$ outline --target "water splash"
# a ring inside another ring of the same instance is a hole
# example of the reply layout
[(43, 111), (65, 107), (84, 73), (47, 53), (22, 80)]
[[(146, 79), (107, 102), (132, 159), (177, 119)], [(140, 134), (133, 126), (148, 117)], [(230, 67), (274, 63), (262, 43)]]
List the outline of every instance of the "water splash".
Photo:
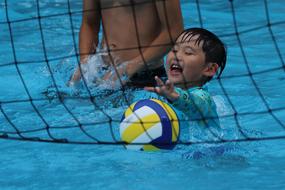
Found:
[[(100, 52), (94, 55), (88, 57), (87, 62), (80, 65), (82, 76), (80, 81), (76, 82), (71, 87), (68, 83), (76, 70), (79, 66), (77, 58), (74, 50), (75, 49), (71, 50), (66, 58), (60, 62), (56, 63), (52, 68), (52, 74), (54, 81), (50, 79), (50, 84), (40, 93), (51, 101), (60, 97), (64, 99), (69, 98), (77, 98), (80, 102), (80, 98), (91, 99), (97, 103), (101, 107), (105, 108), (120, 107), (128, 105), (133, 102), (133, 95), (134, 89), (122, 89), (121, 83), (116, 76), (117, 73), (113, 67), (105, 63), (102, 57), (106, 55), (106, 54)], [(50, 77), (51, 76), (46, 67), (41, 73), (46, 73), (45, 76)], [(107, 73), (111, 74), (110, 80), (103, 80)], [(124, 66), (124, 62), (123, 64), (115, 68), (118, 70), (122, 69)], [(117, 80), (111, 80), (115, 78)]]
[[(127, 61), (119, 64), (121, 65), (116, 65), (116, 67), (113, 66), (103, 60), (103, 56), (108, 56), (108, 54), (107, 53), (103, 53), (98, 50), (101, 53), (97, 53), (94, 55), (89, 56), (86, 62), (86, 63), (80, 65), (80, 70), (81, 72), (83, 77), (79, 84), (74, 85), (78, 87), (83, 86), (88, 87), (91, 91), (96, 90), (94, 91), (101, 90), (117, 90), (121, 88), (122, 88), (123, 83), (121, 82), (124, 81), (128, 80), (128, 79), (125, 74)], [(74, 67), (77, 69), (78, 67), (79, 66)]]

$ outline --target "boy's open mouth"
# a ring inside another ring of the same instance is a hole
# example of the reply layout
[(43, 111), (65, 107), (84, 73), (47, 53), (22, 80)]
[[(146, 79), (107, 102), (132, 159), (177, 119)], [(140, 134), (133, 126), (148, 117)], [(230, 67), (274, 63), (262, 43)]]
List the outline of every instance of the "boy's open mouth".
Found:
[(178, 64), (175, 63), (171, 65), (170, 68), (170, 72), (173, 73), (182, 73), (183, 70), (182, 67)]

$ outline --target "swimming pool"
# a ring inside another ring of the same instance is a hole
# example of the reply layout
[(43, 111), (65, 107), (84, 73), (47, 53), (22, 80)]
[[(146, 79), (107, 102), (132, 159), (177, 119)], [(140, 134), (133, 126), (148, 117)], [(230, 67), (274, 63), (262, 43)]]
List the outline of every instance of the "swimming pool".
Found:
[[(282, 0), (268, 1), (213, 1), (209, 0), (199, 1), (181, 1), (185, 27), (202, 26), (218, 34), (228, 46), (228, 64), (221, 81), (215, 80), (208, 86), (217, 104), (221, 123), (225, 131), (225, 139), (232, 142), (210, 145), (203, 144), (181, 145), (176, 150), (151, 153), (143, 152), (127, 151), (120, 145), (96, 144), (97, 140), (107, 142), (114, 141), (109, 125), (116, 126), (124, 109), (124, 96), (128, 97), (135, 92), (126, 92), (123, 97), (110, 91), (92, 91), (92, 95), (97, 97), (93, 103), (89, 98), (89, 92), (85, 90), (79, 91), (66, 88), (64, 84), (68, 76), (62, 73), (70, 73), (72, 68), (61, 66), (66, 63), (77, 63), (74, 54), (74, 42), (77, 38), (81, 16), (81, 1), (52, 0), (39, 2), (41, 22), (38, 21), (37, 1), (24, 0), (20, 1), (8, 1), (0, 0), (0, 19), (0, 102), (1, 110), (0, 114), (1, 154), (0, 185), (2, 189), (97, 189), (101, 188), (116, 189), (120, 188), (131, 189), (253, 189), (285, 189), (284, 144), (285, 130), (285, 100), (284, 68), (285, 44), (285, 6)], [(44, 143), (14, 140), (24, 138), (38, 138), (48, 141), (59, 139), (67, 139), (74, 144), (54, 143)], [(55, 80), (64, 101), (59, 101), (56, 87), (51, 87)], [(68, 11), (69, 6), (72, 13), (72, 26)], [(47, 60), (54, 75), (50, 75)], [(82, 127), (77, 127), (78, 123), (83, 123)], [(88, 145), (78, 145), (82, 143), (91, 143)], [(9, 134), (9, 139), (5, 138), (5, 134)], [(46, 124), (51, 127), (46, 129)]]

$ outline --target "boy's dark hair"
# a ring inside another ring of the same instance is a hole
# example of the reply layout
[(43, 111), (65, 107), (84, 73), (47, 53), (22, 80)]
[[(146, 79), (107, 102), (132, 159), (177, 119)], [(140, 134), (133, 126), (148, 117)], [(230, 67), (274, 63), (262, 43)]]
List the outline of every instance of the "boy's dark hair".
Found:
[[(216, 63), (219, 65), (220, 70), (218, 75), (218, 79), (220, 77), (224, 69), (226, 64), (227, 54), (225, 46), (223, 43), (216, 35), (209, 31), (205, 29), (201, 28), (190, 28), (185, 30), (180, 34), (176, 40), (180, 37), (182, 37), (181, 42), (181, 43), (185, 42), (189, 42), (194, 36), (197, 36), (197, 39), (195, 39), (195, 44), (199, 45), (202, 41), (203, 42), (202, 49), (203, 50), (205, 54), (205, 58), (207, 63), (211, 62)], [(212, 78), (213, 77), (209, 77), (205, 82), (205, 83), (211, 80)]]

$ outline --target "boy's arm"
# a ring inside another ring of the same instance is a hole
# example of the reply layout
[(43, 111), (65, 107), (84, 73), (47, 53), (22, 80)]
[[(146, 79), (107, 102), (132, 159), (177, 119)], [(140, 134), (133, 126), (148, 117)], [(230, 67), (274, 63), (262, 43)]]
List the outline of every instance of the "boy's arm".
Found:
[(96, 47), (98, 44), (98, 35), (100, 28), (100, 22), (101, 18), (100, 7), (98, 0), (84, 0), (83, 5), (83, 15), (82, 20), (79, 37), (80, 60), (83, 64), (86, 58), (87, 58), (89, 54), (94, 53), (95, 53), (96, 49)]
[(178, 97), (175, 101), (173, 101), (171, 102), (174, 107), (176, 107), (181, 110), (189, 110), (189, 109), (193, 110), (197, 110), (198, 108), (197, 102), (196, 104), (195, 101), (196, 100), (198, 99), (194, 97), (194, 96), (187, 91), (180, 88), (175, 88), (176, 93), (177, 91)]
[[(97, 0), (84, 0), (83, 3), (83, 13), (79, 36), (79, 43), (80, 63), (82, 64), (86, 63), (86, 60), (90, 53), (94, 54), (96, 50), (96, 46), (98, 45), (98, 35), (100, 28), (100, 23), (101, 17), (99, 1)], [(74, 73), (70, 81), (74, 83), (80, 80), (81, 76), (79, 66)]]
[(203, 98), (197, 95), (190, 93), (187, 91), (180, 88), (175, 88), (173, 83), (172, 83), (168, 80), (164, 83), (160, 78), (156, 76), (155, 79), (157, 83), (157, 87), (145, 87), (144, 89), (148, 91), (154, 92), (168, 99), (171, 104), (178, 109), (184, 111), (192, 110), (194, 112), (198, 111), (199, 112), (203, 113), (206, 99), (204, 101)]

